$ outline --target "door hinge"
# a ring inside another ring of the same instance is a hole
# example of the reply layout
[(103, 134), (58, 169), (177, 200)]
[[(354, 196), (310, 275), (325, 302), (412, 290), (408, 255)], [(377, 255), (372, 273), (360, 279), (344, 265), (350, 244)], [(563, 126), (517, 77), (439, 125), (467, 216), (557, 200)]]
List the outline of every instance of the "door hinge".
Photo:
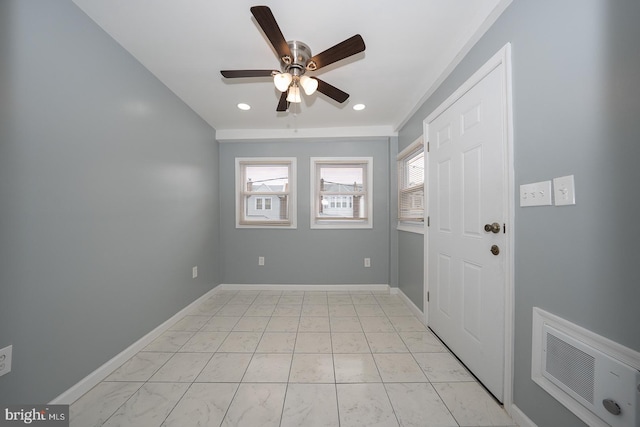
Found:
[(427, 220), (427, 227), (431, 226), (430, 225), (430, 218), (428, 215)]
[(427, 293), (427, 302), (431, 301), (430, 300), (429, 290)]
[(430, 144), (431, 143), (427, 142), (427, 152), (430, 152)]

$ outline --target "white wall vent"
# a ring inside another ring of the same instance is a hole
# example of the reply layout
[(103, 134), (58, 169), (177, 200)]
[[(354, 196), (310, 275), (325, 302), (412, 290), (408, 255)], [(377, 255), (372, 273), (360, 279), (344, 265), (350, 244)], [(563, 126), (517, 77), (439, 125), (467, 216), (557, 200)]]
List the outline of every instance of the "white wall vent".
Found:
[(545, 390), (590, 426), (613, 427), (640, 427), (640, 353), (632, 350), (536, 307), (533, 308), (533, 330), (532, 379)]

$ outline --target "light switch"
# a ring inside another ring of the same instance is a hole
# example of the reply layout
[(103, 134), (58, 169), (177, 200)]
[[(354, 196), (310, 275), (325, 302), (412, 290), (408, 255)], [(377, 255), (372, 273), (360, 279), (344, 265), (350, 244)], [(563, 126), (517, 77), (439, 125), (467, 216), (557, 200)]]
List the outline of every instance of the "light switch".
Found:
[(555, 206), (571, 205), (575, 205), (575, 191), (574, 178), (573, 174), (568, 176), (560, 177), (553, 179)]
[(551, 181), (545, 181), (529, 184), (524, 184), (520, 186), (520, 207), (541, 206), (548, 206), (552, 205), (551, 196)]

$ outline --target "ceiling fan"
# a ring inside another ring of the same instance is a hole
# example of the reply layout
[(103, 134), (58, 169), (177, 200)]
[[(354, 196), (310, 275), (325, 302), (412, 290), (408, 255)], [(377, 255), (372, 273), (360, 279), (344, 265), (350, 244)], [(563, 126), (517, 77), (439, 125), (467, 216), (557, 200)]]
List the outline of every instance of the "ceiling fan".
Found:
[(253, 15), (279, 56), (281, 71), (273, 70), (222, 70), (221, 74), (226, 78), (272, 77), (276, 88), (282, 93), (276, 111), (281, 112), (288, 110), (290, 103), (301, 103), (300, 88), (308, 95), (313, 94), (316, 90), (341, 103), (345, 102), (348, 98), (349, 94), (316, 77), (310, 77), (304, 74), (308, 71), (314, 71), (365, 50), (364, 40), (357, 34), (314, 56), (307, 45), (299, 41), (286, 41), (269, 7), (265, 6), (255, 6), (250, 8)]

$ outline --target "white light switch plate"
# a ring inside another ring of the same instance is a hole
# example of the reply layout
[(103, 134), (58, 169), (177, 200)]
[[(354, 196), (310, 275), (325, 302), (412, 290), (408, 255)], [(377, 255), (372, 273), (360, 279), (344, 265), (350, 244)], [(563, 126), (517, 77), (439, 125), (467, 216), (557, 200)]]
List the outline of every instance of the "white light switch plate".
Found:
[(574, 178), (573, 174), (568, 176), (553, 178), (555, 206), (571, 205), (575, 205), (575, 189)]
[(12, 353), (12, 344), (0, 350), (0, 376), (7, 374), (11, 371)]
[(547, 206), (552, 205), (551, 194), (551, 181), (545, 181), (529, 184), (524, 184), (520, 186), (520, 207), (541, 206)]

